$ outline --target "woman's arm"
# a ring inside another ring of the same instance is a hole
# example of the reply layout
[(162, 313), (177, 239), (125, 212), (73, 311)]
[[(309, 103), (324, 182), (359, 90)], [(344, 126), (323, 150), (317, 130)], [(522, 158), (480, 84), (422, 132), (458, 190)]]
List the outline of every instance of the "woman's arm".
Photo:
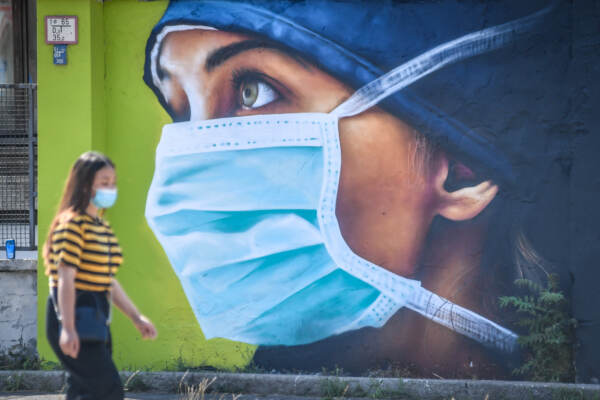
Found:
[(77, 358), (80, 347), (80, 341), (75, 328), (75, 281), (76, 269), (71, 267), (60, 265), (58, 269), (58, 306), (62, 327), (59, 340), (59, 345), (63, 353), (73, 358)]
[(113, 278), (112, 285), (112, 298), (114, 303), (134, 324), (139, 331), (144, 339), (155, 339), (157, 335), (157, 332), (154, 326), (150, 320), (141, 314), (133, 303), (129, 298), (120, 284), (115, 278)]

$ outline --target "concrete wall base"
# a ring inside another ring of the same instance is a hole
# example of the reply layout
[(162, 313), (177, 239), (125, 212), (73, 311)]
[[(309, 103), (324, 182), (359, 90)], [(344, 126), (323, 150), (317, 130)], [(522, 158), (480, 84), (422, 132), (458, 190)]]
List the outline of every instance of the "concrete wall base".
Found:
[(12, 260), (2, 259), (0, 263), (0, 302), (0, 355), (9, 351), (16, 352), (36, 352), (37, 324), (37, 259), (16, 259)]
[[(600, 399), (600, 385), (501, 381), (446, 380), (346, 377), (311, 375), (288, 375), (200, 372), (189, 373), (179, 372), (121, 372), (122, 378), (132, 392), (147, 391), (177, 393), (182, 387), (211, 382), (208, 391), (223, 393), (294, 396), (330, 398), (368, 397), (372, 398), (437, 399), (498, 399)], [(13, 389), (52, 392), (62, 391), (65, 380), (65, 373), (61, 371), (0, 371), (0, 392)]]

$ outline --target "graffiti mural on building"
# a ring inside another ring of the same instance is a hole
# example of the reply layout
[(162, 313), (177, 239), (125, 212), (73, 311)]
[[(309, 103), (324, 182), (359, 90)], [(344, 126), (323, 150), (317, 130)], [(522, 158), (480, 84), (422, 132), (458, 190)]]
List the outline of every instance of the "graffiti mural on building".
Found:
[(542, 283), (551, 271), (564, 278), (565, 251), (560, 251), (562, 220), (554, 212), (565, 205), (560, 190), (566, 165), (559, 118), (566, 106), (561, 96), (566, 47), (560, 45), (560, 7), (544, 1), (518, 2), (374, 2), (366, 1), (171, 1), (147, 41), (144, 79), (174, 122), (163, 127), (146, 204), (146, 219), (169, 259), (204, 335), (259, 345), (253, 362), (268, 368), (309, 369), (338, 365), (352, 371), (393, 365), (464, 376), (475, 369), (485, 376), (502, 376), (519, 361), (518, 333), (509, 313), (498, 308), (498, 297), (514, 293), (513, 281), (521, 276)]

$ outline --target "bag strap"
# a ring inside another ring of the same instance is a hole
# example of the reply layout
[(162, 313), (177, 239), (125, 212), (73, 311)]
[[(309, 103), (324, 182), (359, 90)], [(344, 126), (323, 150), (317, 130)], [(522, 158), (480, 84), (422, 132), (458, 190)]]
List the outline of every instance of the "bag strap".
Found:
[(109, 237), (107, 235), (108, 258), (108, 266), (110, 281), (110, 285), (108, 293), (106, 294), (108, 302), (108, 317), (105, 325), (110, 325), (112, 320), (112, 313), (113, 291), (113, 276), (112, 269), (110, 261), (111, 261), (111, 245)]
[[(54, 287), (50, 287), (50, 295), (57, 318), (57, 319), (60, 323), (62, 320), (57, 304), (57, 300), (56, 300), (54, 291)], [(58, 290), (58, 286), (56, 289)]]

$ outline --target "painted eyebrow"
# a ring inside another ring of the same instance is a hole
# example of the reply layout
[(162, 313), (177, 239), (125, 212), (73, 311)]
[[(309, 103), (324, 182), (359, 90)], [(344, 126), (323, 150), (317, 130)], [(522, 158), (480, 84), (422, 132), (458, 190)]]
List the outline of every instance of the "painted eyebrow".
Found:
[(300, 57), (289, 49), (276, 43), (260, 40), (252, 39), (234, 43), (230, 45), (222, 47), (213, 51), (207, 58), (204, 66), (206, 71), (209, 72), (223, 63), (227, 60), (243, 52), (255, 49), (271, 49), (279, 51), (292, 58), (302, 66), (303, 68), (308, 69), (309, 65)]

